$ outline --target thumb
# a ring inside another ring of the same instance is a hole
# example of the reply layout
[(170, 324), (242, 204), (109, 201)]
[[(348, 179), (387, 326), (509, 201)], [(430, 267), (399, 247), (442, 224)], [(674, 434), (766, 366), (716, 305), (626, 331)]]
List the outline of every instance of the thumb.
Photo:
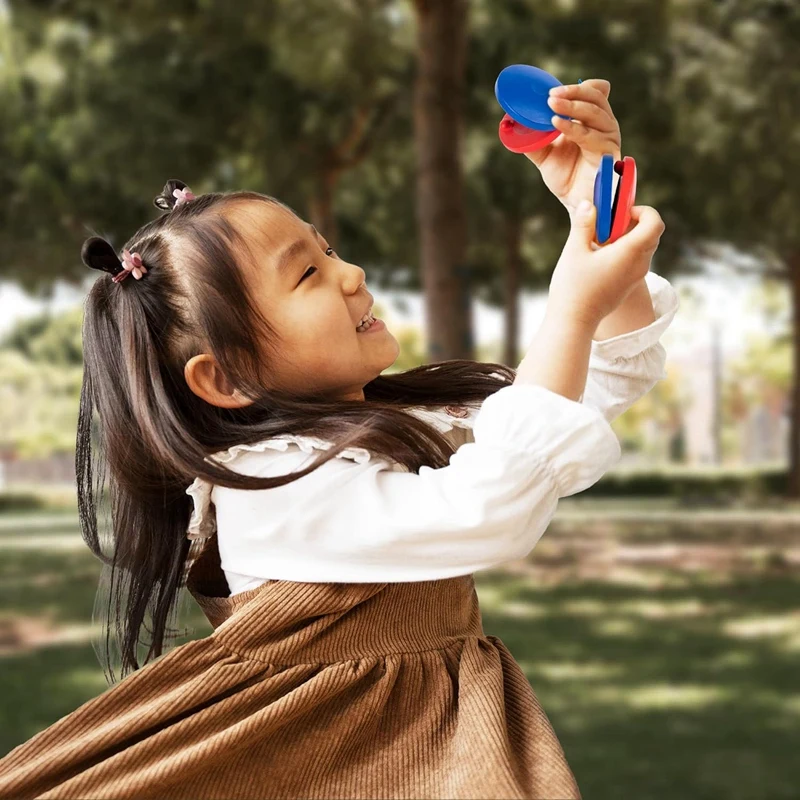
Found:
[(571, 216), (571, 228), (568, 240), (568, 246), (571, 248), (577, 248), (581, 250), (589, 250), (594, 239), (595, 233), (596, 213), (596, 209), (592, 202), (583, 198)]

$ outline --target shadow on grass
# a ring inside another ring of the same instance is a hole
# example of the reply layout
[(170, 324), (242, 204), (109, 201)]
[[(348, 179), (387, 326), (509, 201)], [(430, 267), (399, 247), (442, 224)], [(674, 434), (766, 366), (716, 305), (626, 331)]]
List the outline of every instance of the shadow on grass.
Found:
[[(21, 641), (20, 652), (0, 656), (0, 749), (3, 755), (108, 688), (100, 663), (89, 640), (85, 638), (78, 642), (28, 647)], [(0, 617), (16, 621), (30, 617), (49, 621), (56, 631), (73, 625), (90, 625), (101, 565), (87, 549), (85, 551), (3, 550), (0, 562)], [(195, 629), (194, 634), (176, 638), (174, 646), (208, 635), (213, 629), (193, 599), (189, 598), (190, 612), (182, 622)]]
[[(84, 551), (4, 550), (0, 559), (0, 614), (42, 616), (52, 620), (54, 624), (86, 624), (90, 622), (102, 566), (88, 549)], [(186, 623), (192, 626), (206, 626), (210, 632), (210, 624), (191, 597), (188, 604), (193, 610)]]
[[(500, 637), (521, 665), (551, 719), (586, 798), (634, 798), (638, 800), (795, 798), (800, 777), (796, 755), (800, 748), (800, 681), (797, 668), (800, 649), (800, 576), (794, 571), (734, 577), (723, 570), (674, 570), (662, 565), (631, 568), (641, 581), (627, 583), (610, 572), (607, 580), (572, 580), (544, 585), (542, 576), (551, 574), (546, 547), (537, 549), (521, 569), (482, 571), (475, 575), (486, 633)], [(90, 641), (46, 646), (0, 658), (0, 750), (5, 753), (108, 688)], [(101, 566), (88, 551), (5, 550), (0, 561), (0, 614), (47, 618), (62, 626), (89, 624)], [(638, 527), (638, 531), (611, 529), (610, 537), (673, 541), (666, 527)], [(210, 625), (190, 597), (195, 635), (178, 639), (176, 645), (210, 634)], [(718, 537), (698, 525), (693, 541)], [(732, 530), (726, 540), (753, 541)], [(577, 562), (581, 553), (569, 551), (559, 556)]]
[(800, 649), (800, 621), (796, 612), (800, 579), (794, 577), (738, 580), (709, 586), (709, 575), (682, 576), (684, 585), (656, 588), (587, 582), (538, 589), (528, 580), (493, 571), (475, 575), (486, 632), (503, 640), (522, 667), (555, 727), (585, 797), (600, 798), (793, 798), (797, 796), (797, 754), (800, 750), (797, 653)]
[(90, 643), (47, 647), (2, 660), (2, 693), (4, 701), (0, 706), (0, 751), (3, 755), (105, 690), (107, 685)]
[(83, 551), (11, 550), (3, 550), (0, 560), (0, 611), (26, 615), (46, 616), (59, 623), (75, 623), (86, 624), (90, 622), (95, 595), (102, 566), (87, 548)]

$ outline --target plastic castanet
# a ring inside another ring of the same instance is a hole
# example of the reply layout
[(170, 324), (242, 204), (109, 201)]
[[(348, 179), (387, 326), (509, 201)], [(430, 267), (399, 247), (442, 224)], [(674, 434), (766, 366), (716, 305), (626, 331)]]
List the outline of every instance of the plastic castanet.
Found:
[(608, 242), (613, 242), (626, 233), (631, 220), (631, 210), (635, 202), (635, 198), (637, 182), (637, 169), (635, 161), (632, 157), (626, 156), (621, 161), (617, 161), (614, 167), (616, 173), (620, 176), (612, 209), (612, 224)]
[(531, 152), (545, 147), (557, 138), (562, 133), (556, 129), (549, 131), (541, 131), (527, 128), (514, 120), (506, 113), (500, 122), (499, 131), (499, 137), (504, 146), (509, 150), (516, 153)]
[(604, 154), (601, 159), (601, 163), (595, 177), (593, 201), (597, 210), (595, 238), (598, 244), (604, 244), (608, 239), (610, 234), (612, 217), (612, 197), (614, 178), (614, 157), (609, 154)]
[[(551, 88), (563, 85), (559, 80), (544, 70), (533, 66), (522, 64), (514, 64), (503, 69), (497, 77), (495, 85), (495, 95), (504, 112), (522, 126), (533, 130), (550, 131), (556, 130), (550, 121), (555, 114), (548, 104), (549, 92)], [(566, 120), (570, 117), (558, 114)]]

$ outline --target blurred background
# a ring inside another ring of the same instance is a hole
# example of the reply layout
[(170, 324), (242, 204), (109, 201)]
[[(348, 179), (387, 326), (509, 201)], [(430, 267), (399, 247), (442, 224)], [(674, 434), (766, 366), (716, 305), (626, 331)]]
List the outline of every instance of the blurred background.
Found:
[[(276, 195), (317, 226), (344, 258), (365, 268), (376, 311), (402, 344), (393, 372), (434, 360), (466, 357), (516, 366), (542, 319), (550, 277), (568, 230), (568, 216), (528, 160), (503, 148), (496, 135), (502, 112), (494, 96), (495, 77), (509, 63), (535, 64), (567, 83), (598, 76), (612, 82), (610, 102), (623, 130), (623, 155), (635, 156), (639, 170), (638, 203), (656, 206), (668, 225), (652, 267), (678, 289), (682, 307), (664, 338), (668, 377), (612, 424), (623, 446), (622, 462), (584, 494), (562, 500), (550, 529), (527, 559), (475, 575), (487, 630), (508, 643), (550, 717), (586, 798), (793, 798), (798, 795), (800, 607), (800, 381), (800, 5), (792, 0), (382, 0), (101, 1), (0, 0), (0, 411), (0, 754), (8, 751), (107, 688), (90, 642), (92, 609), (100, 568), (79, 537), (73, 461), (82, 360), (80, 331), (83, 299), (95, 277), (80, 261), (80, 244), (95, 232), (119, 248), (137, 228), (160, 213), (151, 203), (169, 177), (182, 179), (197, 193), (245, 188)], [(212, 631), (197, 609), (195, 638)]]

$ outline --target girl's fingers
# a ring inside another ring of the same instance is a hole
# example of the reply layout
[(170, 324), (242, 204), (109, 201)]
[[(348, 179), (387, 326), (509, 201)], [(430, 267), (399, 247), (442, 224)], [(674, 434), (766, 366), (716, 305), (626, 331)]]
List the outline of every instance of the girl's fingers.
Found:
[(566, 138), (576, 143), (584, 151), (601, 154), (608, 152), (612, 144), (615, 158), (620, 159), (620, 144), (617, 138), (613, 133), (597, 131), (590, 127), (579, 122), (573, 122), (554, 115), (551, 120), (554, 127), (563, 133)]
[(630, 213), (630, 217), (627, 228), (624, 233), (623, 236), (628, 234), (638, 223), (641, 214), (642, 206), (632, 206)]
[(600, 91), (607, 99), (610, 93), (611, 85), (609, 81), (604, 79), (588, 79), (581, 82), (578, 86), (588, 86), (599, 91)]
[(613, 116), (605, 86), (610, 92), (610, 82), (599, 79), (591, 79), (578, 84), (563, 85), (550, 90), (549, 97), (557, 97), (569, 100), (581, 100), (592, 103), (605, 110)]
[(581, 122), (585, 125), (604, 133), (611, 133), (618, 130), (618, 124), (609, 109), (603, 108), (591, 102), (583, 100), (568, 100), (558, 97), (550, 97), (547, 104), (558, 114), (563, 114)]
[(665, 225), (660, 215), (654, 208), (647, 206), (634, 206), (631, 210), (631, 220), (634, 226), (623, 236), (617, 242), (625, 242), (629, 247), (638, 248), (643, 252), (654, 252), (657, 248), (661, 237), (665, 229)]
[(615, 271), (622, 264), (626, 272), (630, 271), (638, 275), (639, 271), (647, 264), (658, 247), (664, 228), (664, 224), (656, 209), (644, 206), (632, 208), (631, 219), (633, 227), (626, 233), (614, 242), (602, 246), (602, 252), (598, 255), (599, 261)]

